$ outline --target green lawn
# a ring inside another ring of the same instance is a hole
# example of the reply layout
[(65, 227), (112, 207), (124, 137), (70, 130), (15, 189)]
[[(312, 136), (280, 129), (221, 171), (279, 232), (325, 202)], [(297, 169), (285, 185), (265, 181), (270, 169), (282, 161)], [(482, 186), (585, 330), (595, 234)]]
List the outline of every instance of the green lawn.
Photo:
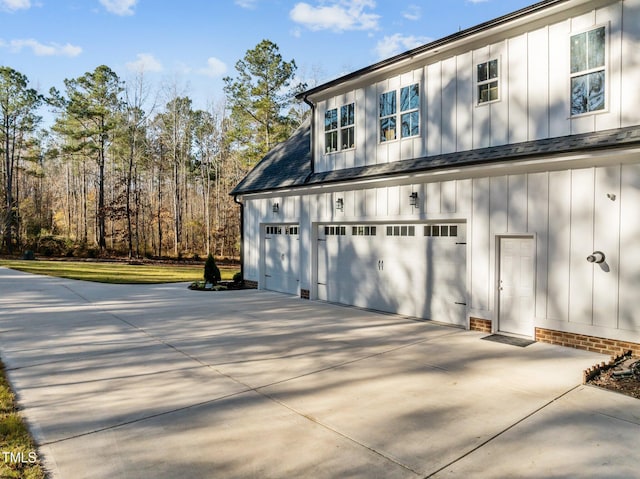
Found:
[[(0, 266), (35, 274), (47, 275), (71, 279), (108, 283), (127, 284), (144, 284), (182, 282), (190, 282), (203, 279), (204, 265), (132, 265), (124, 263), (104, 262), (58, 261), (36, 260), (32, 261), (14, 260), (0, 260)], [(238, 272), (240, 268), (232, 268), (220, 266), (223, 281), (232, 280), (234, 274)]]

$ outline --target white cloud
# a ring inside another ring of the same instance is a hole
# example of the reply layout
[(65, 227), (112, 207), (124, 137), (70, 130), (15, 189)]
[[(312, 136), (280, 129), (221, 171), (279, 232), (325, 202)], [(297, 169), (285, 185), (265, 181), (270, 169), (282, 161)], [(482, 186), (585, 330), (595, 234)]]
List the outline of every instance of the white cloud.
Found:
[(299, 23), (314, 31), (321, 30), (345, 31), (348, 30), (372, 30), (378, 28), (379, 15), (365, 11), (365, 9), (371, 9), (375, 8), (376, 4), (374, 0), (333, 0), (329, 3), (323, 3), (318, 6), (313, 6), (307, 3), (301, 2), (296, 4), (290, 12), (290, 17), (294, 22)]
[(409, 5), (402, 13), (403, 17), (407, 19), (412, 21), (416, 21), (420, 19), (421, 17), (421, 9), (419, 6), (415, 5)]
[(257, 7), (258, 0), (235, 0), (235, 2), (234, 3), (242, 8), (249, 9), (253, 9)]
[(0, 6), (3, 10), (14, 11), (23, 9), (27, 9), (31, 8), (31, 0), (0, 0)]
[(218, 59), (214, 57), (210, 57), (207, 61), (207, 67), (198, 70), (199, 73), (210, 77), (220, 77), (226, 73), (227, 67), (225, 63)]
[(160, 72), (164, 69), (162, 65), (152, 54), (146, 53), (140, 53), (136, 55), (136, 60), (126, 63), (126, 67), (129, 71), (136, 72)]
[(123, 16), (129, 16), (134, 14), (133, 8), (137, 5), (138, 0), (99, 0), (108, 12), (118, 15)]
[(432, 40), (427, 37), (405, 36), (399, 34), (395, 34), (390, 36), (386, 36), (377, 43), (375, 50), (377, 56), (380, 60), (388, 58), (394, 55), (417, 47), (424, 44), (428, 43)]
[(34, 39), (16, 39), (7, 43), (5, 42), (0, 43), (0, 46), (8, 46), (12, 52), (19, 53), (24, 48), (30, 48), (36, 56), (63, 56), (74, 57), (83, 52), (81, 47), (72, 45), (68, 43), (64, 45), (60, 45), (56, 43), (51, 43), (47, 45), (41, 43)]

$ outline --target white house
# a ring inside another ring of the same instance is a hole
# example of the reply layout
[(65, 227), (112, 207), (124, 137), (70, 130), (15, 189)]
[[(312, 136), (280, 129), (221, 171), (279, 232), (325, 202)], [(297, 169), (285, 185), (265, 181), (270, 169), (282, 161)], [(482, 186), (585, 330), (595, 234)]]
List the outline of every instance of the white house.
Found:
[(509, 334), (609, 353), (624, 348), (640, 353), (640, 0), (547, 0), (417, 48), (304, 92), (300, 97), (311, 106), (311, 120), (268, 154), (232, 192), (243, 211), (243, 270), (245, 279), (264, 289), (442, 322), (466, 328)]

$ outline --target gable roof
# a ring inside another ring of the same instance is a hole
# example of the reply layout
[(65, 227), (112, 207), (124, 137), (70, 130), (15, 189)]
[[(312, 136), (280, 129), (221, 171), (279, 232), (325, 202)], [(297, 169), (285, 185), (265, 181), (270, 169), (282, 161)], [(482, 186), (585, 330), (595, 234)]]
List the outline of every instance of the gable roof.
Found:
[(312, 172), (311, 161), (310, 125), (307, 121), (290, 138), (273, 149), (234, 189), (230, 194), (234, 195), (269, 191), (288, 188), (349, 181), (359, 179), (371, 179), (464, 166), (530, 159), (542, 159), (554, 155), (640, 146), (640, 126), (633, 126), (624, 128), (545, 139), (417, 158), (387, 163), (321, 172)]
[(304, 185), (307, 178), (311, 172), (311, 129), (310, 120), (306, 119), (287, 140), (275, 146), (245, 177), (229, 194), (234, 195), (243, 193), (277, 189)]

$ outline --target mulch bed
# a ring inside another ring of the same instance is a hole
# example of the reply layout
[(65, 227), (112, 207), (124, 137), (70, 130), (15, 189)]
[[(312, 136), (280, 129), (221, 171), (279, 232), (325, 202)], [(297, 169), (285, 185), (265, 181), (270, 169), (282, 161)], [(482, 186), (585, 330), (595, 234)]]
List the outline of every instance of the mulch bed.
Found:
[[(585, 372), (585, 383), (609, 390), (624, 394), (640, 400), (640, 373), (638, 372), (626, 377), (616, 377), (615, 371), (623, 364), (633, 363), (636, 361), (640, 361), (640, 357), (628, 354), (612, 359), (609, 364), (602, 364), (591, 369)], [(640, 371), (640, 367), (635, 370)]]

